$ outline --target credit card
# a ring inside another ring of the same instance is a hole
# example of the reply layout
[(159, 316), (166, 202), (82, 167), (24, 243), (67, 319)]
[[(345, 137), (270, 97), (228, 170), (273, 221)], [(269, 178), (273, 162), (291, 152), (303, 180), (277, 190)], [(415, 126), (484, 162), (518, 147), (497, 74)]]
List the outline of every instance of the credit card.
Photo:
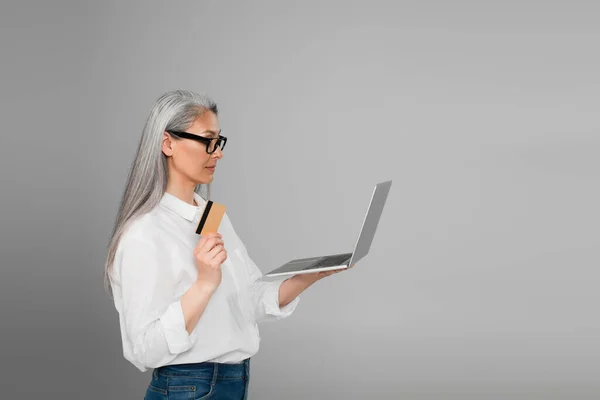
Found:
[(203, 235), (217, 232), (225, 212), (226, 207), (223, 205), (209, 200), (206, 205), (201, 217), (198, 225), (196, 230), (196, 234)]

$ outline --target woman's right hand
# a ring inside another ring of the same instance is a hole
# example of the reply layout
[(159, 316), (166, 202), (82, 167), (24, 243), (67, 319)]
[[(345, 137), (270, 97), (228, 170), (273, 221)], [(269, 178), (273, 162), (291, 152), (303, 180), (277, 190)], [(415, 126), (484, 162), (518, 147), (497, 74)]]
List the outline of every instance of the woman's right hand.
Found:
[(194, 256), (198, 274), (197, 278), (197, 282), (205, 288), (212, 291), (216, 290), (220, 284), (222, 278), (221, 265), (227, 258), (227, 252), (224, 247), (224, 243), (222, 239), (222, 235), (218, 233), (210, 233), (212, 234), (203, 235), (198, 242), (194, 250)]

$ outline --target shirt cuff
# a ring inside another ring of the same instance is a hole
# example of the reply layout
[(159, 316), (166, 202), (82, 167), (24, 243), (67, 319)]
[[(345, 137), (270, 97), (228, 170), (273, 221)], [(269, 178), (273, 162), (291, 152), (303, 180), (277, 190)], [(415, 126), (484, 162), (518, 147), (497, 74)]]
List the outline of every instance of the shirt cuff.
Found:
[(297, 305), (299, 301), (299, 296), (298, 296), (288, 304), (286, 306), (282, 307), (279, 306), (279, 289), (283, 281), (277, 281), (275, 282), (270, 282), (266, 291), (265, 292), (263, 300), (266, 314), (274, 316), (280, 318), (284, 318), (288, 316), (293, 312)]
[(180, 300), (177, 300), (169, 305), (167, 309), (160, 318), (160, 322), (162, 325), (165, 337), (170, 353), (174, 354), (178, 354), (190, 349), (193, 345), (193, 336), (188, 333), (185, 326), (185, 319)]

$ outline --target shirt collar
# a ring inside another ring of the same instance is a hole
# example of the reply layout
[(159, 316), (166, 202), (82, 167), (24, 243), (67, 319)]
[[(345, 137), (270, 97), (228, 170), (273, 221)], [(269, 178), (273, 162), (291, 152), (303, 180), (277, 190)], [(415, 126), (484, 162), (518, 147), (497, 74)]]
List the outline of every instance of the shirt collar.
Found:
[(160, 204), (171, 210), (180, 216), (189, 221), (193, 221), (197, 213), (198, 213), (203, 209), (206, 202), (200, 195), (195, 192), (193, 193), (193, 197), (198, 205), (196, 206), (189, 204), (175, 196), (165, 191), (160, 201)]

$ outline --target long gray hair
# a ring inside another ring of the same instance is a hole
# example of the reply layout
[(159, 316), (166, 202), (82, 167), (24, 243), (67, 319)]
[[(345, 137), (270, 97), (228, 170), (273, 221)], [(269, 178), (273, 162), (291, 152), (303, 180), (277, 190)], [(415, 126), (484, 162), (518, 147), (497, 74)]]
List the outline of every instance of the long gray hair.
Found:
[[(160, 201), (165, 192), (168, 178), (167, 160), (162, 151), (162, 138), (165, 130), (184, 131), (191, 126), (197, 117), (207, 111), (211, 111), (218, 115), (217, 104), (204, 94), (200, 94), (190, 91), (176, 90), (165, 93), (158, 98), (148, 117), (140, 140), (135, 158), (132, 164), (108, 246), (108, 253), (105, 261), (104, 284), (106, 290), (112, 298), (111, 273), (117, 247), (120, 239), (128, 224), (136, 218), (152, 210)], [(210, 183), (206, 189), (206, 200), (210, 200)], [(199, 195), (203, 185), (197, 185), (195, 190)]]

